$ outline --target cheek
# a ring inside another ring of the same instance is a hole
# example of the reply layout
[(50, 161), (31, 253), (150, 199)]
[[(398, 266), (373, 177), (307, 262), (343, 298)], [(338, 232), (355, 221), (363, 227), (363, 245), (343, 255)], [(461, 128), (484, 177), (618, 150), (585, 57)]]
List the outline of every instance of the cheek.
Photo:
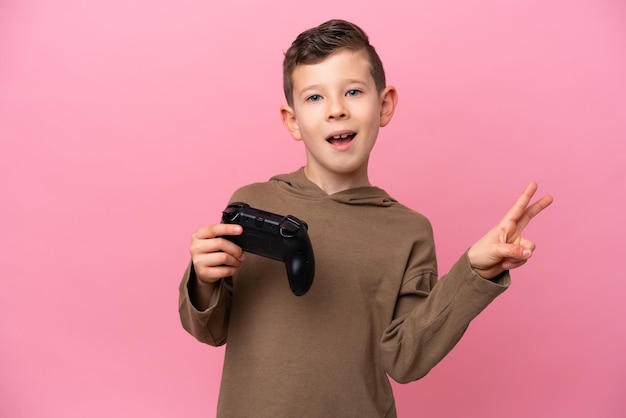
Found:
[(319, 125), (318, 121), (320, 117), (318, 113), (311, 109), (307, 109), (307, 111), (298, 113), (298, 122), (300, 130), (304, 132), (304, 131), (309, 132), (313, 132), (317, 129)]
[(380, 122), (381, 112), (381, 107), (377, 101), (369, 101), (366, 106), (359, 107), (358, 109), (355, 109), (355, 113), (352, 115), (358, 115), (359, 119), (365, 122), (369, 125), (374, 125), (378, 126)]
[(373, 133), (377, 132), (380, 126), (380, 115), (370, 112), (364, 113), (359, 118), (363, 126)]

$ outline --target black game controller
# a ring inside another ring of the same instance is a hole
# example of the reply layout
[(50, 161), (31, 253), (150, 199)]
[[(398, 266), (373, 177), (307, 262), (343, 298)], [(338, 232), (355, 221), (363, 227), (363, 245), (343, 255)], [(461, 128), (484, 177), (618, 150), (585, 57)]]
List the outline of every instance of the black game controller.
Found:
[(307, 232), (308, 228), (307, 224), (293, 216), (282, 216), (250, 207), (247, 203), (236, 202), (231, 204), (222, 213), (222, 223), (242, 225), (243, 229), (242, 234), (234, 236), (228, 235), (223, 237), (237, 244), (245, 251), (280, 261), (285, 263), (290, 288), (294, 295), (299, 296), (304, 295), (312, 285), (315, 267), (313, 249)]

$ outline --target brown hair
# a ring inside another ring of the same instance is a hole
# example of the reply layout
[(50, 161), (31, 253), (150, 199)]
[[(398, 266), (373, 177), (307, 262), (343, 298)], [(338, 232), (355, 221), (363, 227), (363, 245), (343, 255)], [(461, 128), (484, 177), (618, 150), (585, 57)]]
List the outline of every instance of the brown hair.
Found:
[(298, 65), (319, 63), (340, 49), (348, 49), (353, 51), (366, 50), (370, 61), (370, 69), (378, 91), (381, 92), (386, 86), (385, 74), (381, 60), (374, 48), (369, 42), (368, 37), (364, 31), (356, 25), (343, 20), (330, 20), (318, 26), (302, 32), (295, 40), (285, 54), (283, 62), (283, 86), (286, 99), (289, 105), (293, 105), (293, 89), (292, 76), (293, 72)]

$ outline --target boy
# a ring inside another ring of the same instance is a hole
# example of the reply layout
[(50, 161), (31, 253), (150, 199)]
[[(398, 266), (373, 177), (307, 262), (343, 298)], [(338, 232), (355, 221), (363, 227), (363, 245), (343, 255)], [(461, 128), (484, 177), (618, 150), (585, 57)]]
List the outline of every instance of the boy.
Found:
[(308, 294), (296, 298), (288, 288), (284, 264), (251, 254), (244, 254), (241, 248), (220, 236), (241, 234), (240, 225), (215, 224), (199, 229), (193, 236), (190, 252), (192, 260), (181, 283), (179, 309), (183, 327), (200, 341), (213, 345), (227, 344), (218, 408), (218, 417), (396, 417), (395, 405), (388, 375), (399, 382), (408, 382), (422, 377), (455, 346), (471, 320), (510, 284), (509, 270), (527, 262), (535, 246), (520, 235), (530, 220), (553, 201), (549, 195), (528, 206), (537, 188), (533, 182), (503, 219), (461, 257), (448, 274), (438, 281), (432, 230), (427, 219), (398, 202), (368, 181), (368, 159), (380, 129), (391, 121), (397, 102), (396, 88), (386, 85), (382, 63), (362, 30), (349, 22), (332, 20), (299, 35), (284, 56), (284, 87), (287, 103), (280, 109), (283, 123), (295, 140), (304, 142), (307, 164), (296, 172), (273, 177), (268, 182), (249, 185), (236, 191), (230, 200), (246, 202), (253, 207), (284, 215), (291, 214), (307, 222), (316, 262), (315, 280)]

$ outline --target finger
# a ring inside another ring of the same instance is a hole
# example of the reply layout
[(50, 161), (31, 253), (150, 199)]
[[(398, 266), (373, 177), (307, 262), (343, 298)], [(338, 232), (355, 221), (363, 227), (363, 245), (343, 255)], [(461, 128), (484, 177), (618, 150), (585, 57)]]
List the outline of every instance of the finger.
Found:
[(216, 279), (233, 275), (242, 264), (242, 261), (225, 252), (214, 252), (216, 253), (204, 254), (201, 256), (195, 257), (193, 261), (196, 274), (200, 279), (207, 281), (213, 281)]
[(535, 182), (531, 182), (524, 191), (518, 198), (514, 204), (505, 215), (503, 219), (506, 220), (510, 220), (516, 222), (520, 220), (524, 215), (526, 211), (528, 205), (530, 201), (534, 195), (538, 187)]
[(528, 260), (518, 260), (508, 259), (503, 262), (502, 267), (505, 270), (511, 270), (519, 267), (525, 264)]
[(553, 203), (553, 196), (549, 195), (544, 196), (538, 201), (534, 203), (529, 207), (528, 207), (526, 211), (526, 215), (528, 218), (526, 224), (534, 217), (542, 211)]
[(533, 252), (531, 248), (528, 248), (522, 245), (515, 244), (501, 243), (497, 243), (495, 249), (495, 255), (498, 259), (507, 260), (505, 259), (516, 260), (525, 260), (531, 257)]
[(226, 252), (213, 252), (215, 253), (204, 254), (199, 256), (194, 259), (194, 264), (201, 268), (229, 267), (240, 267), (243, 261), (240, 259)]
[[(225, 253), (239, 260), (243, 260), (244, 256), (243, 250), (240, 246), (225, 238), (218, 237), (218, 238), (203, 239), (193, 238), (190, 248), (190, 252), (193, 258), (201, 257), (208, 254), (219, 253)], [(217, 264), (223, 264), (222, 262)]]
[(220, 223), (203, 227), (197, 230), (194, 235), (196, 237), (199, 239), (207, 239), (214, 238), (219, 236), (228, 235), (239, 235), (243, 232), (243, 228), (239, 225), (233, 224), (222, 224)]
[(537, 184), (533, 182), (527, 187), (525, 191), (508, 213), (503, 220), (508, 221), (516, 222), (519, 233), (523, 230), (533, 218), (546, 208), (551, 205), (553, 201), (553, 197), (549, 195), (544, 196), (528, 207), (528, 204), (535, 193), (537, 189)]
[(524, 238), (521, 238), (519, 245), (531, 251), (532, 252), (534, 252), (536, 248), (536, 244), (534, 242)]
[(526, 209), (524, 213), (517, 222), (517, 227), (519, 232), (521, 233), (534, 217), (551, 204), (553, 200), (552, 196), (548, 195), (543, 197), (538, 201), (534, 203)]
[(238, 269), (237, 267), (228, 266), (206, 267), (202, 267), (198, 268), (194, 266), (196, 276), (199, 280), (210, 283), (218, 280), (225, 277), (229, 277), (235, 275)]

